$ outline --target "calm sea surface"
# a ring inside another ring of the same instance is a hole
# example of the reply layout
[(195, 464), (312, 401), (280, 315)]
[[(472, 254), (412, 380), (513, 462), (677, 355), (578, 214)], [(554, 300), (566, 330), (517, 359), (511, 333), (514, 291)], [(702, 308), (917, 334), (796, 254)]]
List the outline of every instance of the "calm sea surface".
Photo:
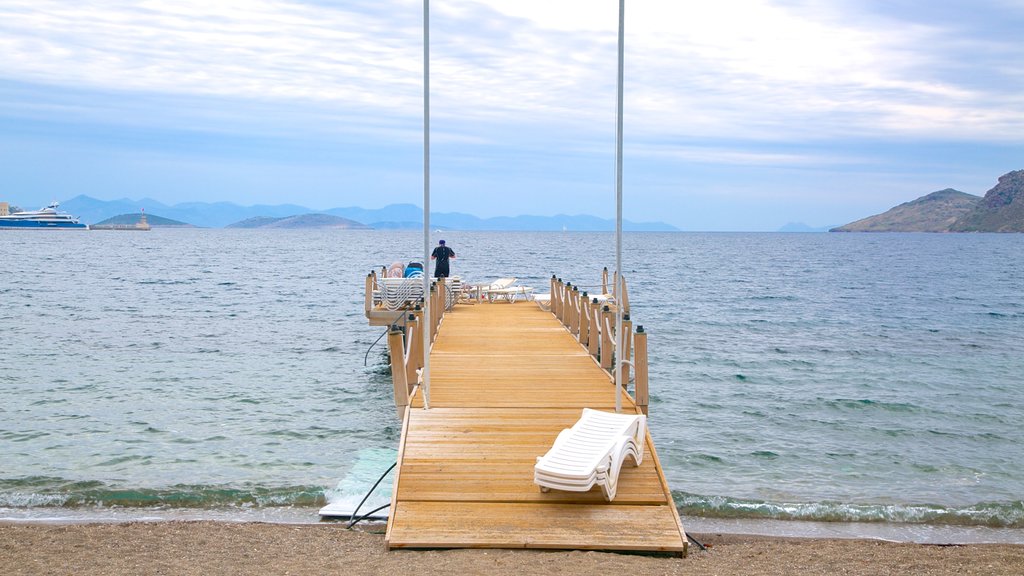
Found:
[[(651, 429), (680, 510), (686, 517), (714, 522), (794, 520), (986, 530), (1020, 542), (1024, 539), (1024, 235), (674, 234), (641, 233), (625, 235), (624, 260), (635, 321), (650, 333)], [(315, 522), (315, 507), (338, 494), (359, 461), (378, 461), (369, 482), (393, 460), (399, 432), (382, 345), (369, 350), (382, 331), (368, 326), (362, 314), (363, 278), (376, 265), (422, 258), (422, 235), (412, 232), (189, 230), (155, 230), (151, 232), (6, 232), (0, 239), (0, 519), (99, 518), (116, 510), (197, 510), (242, 519), (288, 510)], [(584, 286), (597, 284), (602, 266), (614, 267), (612, 233), (460, 233), (444, 235), (458, 255), (453, 271), (473, 283), (511, 275), (544, 291), (552, 274)]]

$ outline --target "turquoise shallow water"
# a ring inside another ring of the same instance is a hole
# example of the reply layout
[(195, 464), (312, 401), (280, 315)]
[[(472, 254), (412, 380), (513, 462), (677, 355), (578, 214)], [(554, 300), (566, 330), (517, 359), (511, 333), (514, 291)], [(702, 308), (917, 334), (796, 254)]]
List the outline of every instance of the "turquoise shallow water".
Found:
[[(627, 234), (624, 253), (635, 320), (651, 334), (651, 430), (682, 514), (709, 522), (774, 522), (779, 520), (1000, 530), (1012, 535), (1024, 526), (1024, 382), (1024, 235), (652, 234)], [(302, 518), (343, 485), (363, 453), (395, 448), (398, 436), (387, 370), (379, 346), (363, 357), (380, 332), (367, 326), (362, 314), (363, 277), (371, 267), (414, 256), (422, 250), (417, 232), (156, 230), (149, 233), (10, 233), (0, 236), (0, 391), (0, 518), (100, 517), (114, 510), (159, 514), (209, 510), (225, 516)], [(453, 268), (471, 282), (511, 275), (543, 289), (552, 273), (582, 285), (597, 283), (600, 267), (613, 264), (611, 233), (445, 233), (458, 256)]]

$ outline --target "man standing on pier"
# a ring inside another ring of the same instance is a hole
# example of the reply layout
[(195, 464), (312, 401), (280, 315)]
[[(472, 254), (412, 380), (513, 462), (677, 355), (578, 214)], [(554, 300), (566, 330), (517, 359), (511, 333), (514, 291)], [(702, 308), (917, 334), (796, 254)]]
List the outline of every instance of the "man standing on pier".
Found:
[(441, 239), (437, 247), (433, 251), (431, 255), (431, 260), (436, 260), (434, 278), (449, 277), (449, 259), (455, 259), (456, 256), (454, 251), (445, 245), (445, 240)]

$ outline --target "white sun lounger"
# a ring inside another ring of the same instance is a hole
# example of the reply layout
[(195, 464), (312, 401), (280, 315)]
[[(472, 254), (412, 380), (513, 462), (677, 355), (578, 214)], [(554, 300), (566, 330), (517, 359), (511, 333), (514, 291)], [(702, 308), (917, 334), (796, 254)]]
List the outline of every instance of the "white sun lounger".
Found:
[(509, 302), (514, 302), (519, 296), (523, 296), (527, 300), (531, 300), (534, 288), (525, 286), (511, 286), (506, 288), (490, 290), (486, 292), (486, 296), (489, 302), (503, 299)]
[(642, 462), (646, 425), (645, 415), (609, 413), (585, 408), (580, 419), (571, 428), (565, 429), (558, 435), (552, 447), (545, 455), (538, 458), (534, 471), (534, 481), (545, 492), (551, 489), (579, 492), (589, 491), (595, 484), (600, 486), (607, 502), (615, 498), (619, 471), (628, 456), (637, 467)]
[(538, 294), (533, 296), (533, 301), (537, 303), (540, 308), (544, 310), (550, 310), (550, 293), (546, 294)]
[(488, 284), (481, 284), (476, 287), (481, 298), (489, 298), (489, 292), (505, 289), (513, 285), (518, 279), (514, 277), (507, 277), (505, 278), (499, 278)]

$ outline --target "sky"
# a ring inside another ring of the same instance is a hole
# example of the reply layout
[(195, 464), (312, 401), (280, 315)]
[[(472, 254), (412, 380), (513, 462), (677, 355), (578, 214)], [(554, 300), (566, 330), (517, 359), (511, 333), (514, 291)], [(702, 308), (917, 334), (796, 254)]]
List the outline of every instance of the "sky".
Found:
[[(350, 206), (370, 207), (423, 202), (423, 2), (403, 0), (296, 1), (276, 0), (0, 0), (0, 199), (29, 209), (82, 194), (101, 199), (154, 199), (161, 202), (228, 201), (244, 205), (295, 203), (317, 210)], [(717, 2), (626, 0), (623, 216), (631, 221), (660, 221), (693, 231), (771, 231), (793, 221), (815, 226), (841, 225), (947, 187), (982, 196), (1006, 172), (1024, 168), (1024, 0), (724, 0)], [(615, 217), (615, 135), (618, 3), (611, 0), (436, 0), (430, 3), (431, 207), (434, 212), (467, 212), (481, 217), (570, 214)]]

